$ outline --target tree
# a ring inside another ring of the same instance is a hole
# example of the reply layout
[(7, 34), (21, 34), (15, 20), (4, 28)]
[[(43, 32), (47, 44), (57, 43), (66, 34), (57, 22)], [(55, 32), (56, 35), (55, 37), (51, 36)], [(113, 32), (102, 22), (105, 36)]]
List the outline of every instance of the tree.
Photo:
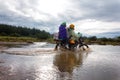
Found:
[(17, 26), (2, 24), (0, 24), (0, 35), (7, 36), (16, 36), (17, 37), (21, 36), (32, 37), (40, 39), (46, 39), (50, 37), (51, 36), (50, 33), (43, 30), (42, 31), (38, 29), (32, 28), (32, 29), (25, 27), (18, 26), (17, 28)]
[(93, 36), (88, 38), (90, 39), (88, 40), (95, 41), (97, 40), (97, 37), (95, 36)]

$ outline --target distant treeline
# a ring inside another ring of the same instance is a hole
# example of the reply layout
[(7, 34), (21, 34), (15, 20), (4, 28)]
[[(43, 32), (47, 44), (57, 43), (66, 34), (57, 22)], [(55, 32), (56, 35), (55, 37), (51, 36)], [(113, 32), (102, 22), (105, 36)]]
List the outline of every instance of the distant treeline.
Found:
[(30, 28), (19, 26), (8, 25), (4, 24), (0, 24), (0, 36), (7, 36), (20, 37), (31, 37), (41, 39), (46, 39), (50, 38), (50, 33), (43, 30), (41, 30), (33, 28), (32, 29)]
[(113, 45), (120, 45), (120, 36), (113, 38), (105, 38), (107, 37), (97, 38), (96, 36), (92, 36), (90, 37), (83, 37), (83, 38), (85, 41), (86, 42), (89, 44), (97, 44), (95, 43), (103, 45), (111, 44), (110, 45), (112, 44)]

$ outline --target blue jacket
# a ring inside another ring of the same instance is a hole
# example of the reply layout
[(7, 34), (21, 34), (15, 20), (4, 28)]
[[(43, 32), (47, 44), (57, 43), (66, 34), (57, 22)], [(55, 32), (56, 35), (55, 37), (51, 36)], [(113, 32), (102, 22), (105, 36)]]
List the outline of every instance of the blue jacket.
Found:
[(59, 30), (59, 39), (63, 39), (61, 40), (67, 39), (67, 31), (64, 25), (60, 25)]

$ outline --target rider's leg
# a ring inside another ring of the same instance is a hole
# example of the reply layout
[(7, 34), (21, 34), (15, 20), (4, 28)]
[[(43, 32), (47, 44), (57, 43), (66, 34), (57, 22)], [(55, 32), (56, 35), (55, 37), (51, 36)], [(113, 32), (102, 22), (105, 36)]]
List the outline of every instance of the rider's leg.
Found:
[(79, 43), (76, 39), (75, 41), (75, 45), (76, 49)]
[(67, 40), (65, 39), (61, 41), (61, 46), (66, 49), (67, 49), (66, 44), (67, 46)]
[(60, 43), (56, 41), (55, 51), (56, 49), (57, 51), (59, 44)]
[(83, 43), (81, 42), (79, 42), (79, 48), (83, 46)]
[(83, 44), (88, 48), (90, 47), (86, 44)]
[(84, 45), (82, 41), (80, 41), (79, 44), (79, 48), (81, 48), (82, 46), (83, 50), (85, 50)]
[(66, 38), (64, 41), (64, 48), (67, 49), (68, 40)]

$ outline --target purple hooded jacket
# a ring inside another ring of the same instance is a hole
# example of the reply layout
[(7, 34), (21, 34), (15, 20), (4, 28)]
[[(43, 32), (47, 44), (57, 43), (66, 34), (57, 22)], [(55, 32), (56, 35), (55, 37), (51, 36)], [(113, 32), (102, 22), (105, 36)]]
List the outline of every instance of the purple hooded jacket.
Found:
[(59, 39), (63, 39), (61, 40), (67, 39), (67, 31), (65, 27), (67, 26), (65, 25), (60, 25), (59, 30)]

